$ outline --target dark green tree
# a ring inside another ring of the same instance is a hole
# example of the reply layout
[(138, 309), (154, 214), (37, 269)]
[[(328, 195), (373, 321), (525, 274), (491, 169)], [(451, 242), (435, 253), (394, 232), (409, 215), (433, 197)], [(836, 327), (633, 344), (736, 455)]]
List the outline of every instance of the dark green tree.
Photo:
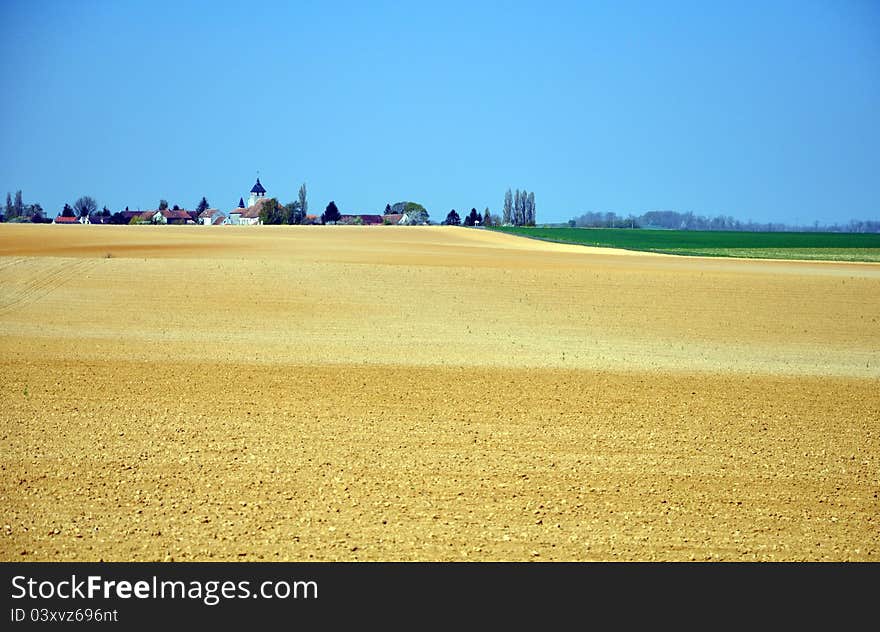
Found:
[(68, 205), (70, 204), (65, 203), (61, 215), (63, 217), (75, 217), (76, 215), (73, 208)]
[(288, 204), (284, 206), (285, 218), (285, 223), (293, 225), (302, 224), (304, 219), (305, 213), (302, 212), (299, 200), (288, 203)]
[(459, 215), (454, 208), (448, 214), (443, 224), (453, 226), (458, 226), (462, 223)]
[(326, 224), (331, 223), (335, 223), (341, 220), (341, 214), (338, 209), (334, 201), (331, 201), (327, 206), (324, 213), (321, 216), (322, 223)]
[(478, 213), (475, 208), (472, 208), (470, 212), (466, 217), (464, 221), (464, 226), (474, 226), (481, 219)]
[(485, 226), (494, 226), (494, 219), (491, 215), (488, 207), (486, 207), (483, 214), (483, 218), (482, 225)]
[(11, 193), (7, 192), (5, 208), (5, 216), (7, 221), (12, 218), (13, 211), (13, 207)]
[(285, 209), (276, 198), (269, 198), (261, 203), (260, 214), (261, 223), (275, 225), (286, 223), (287, 219)]
[(164, 199), (160, 199), (159, 204), (158, 210), (167, 210), (168, 208), (168, 202)]
[(197, 214), (199, 215), (203, 212), (209, 208), (209, 204), (205, 196), (203, 196), (197, 206), (196, 209)]
[(392, 214), (392, 208), (390, 204), (391, 203), (387, 204), (386, 205), (384, 212), (385, 215)]

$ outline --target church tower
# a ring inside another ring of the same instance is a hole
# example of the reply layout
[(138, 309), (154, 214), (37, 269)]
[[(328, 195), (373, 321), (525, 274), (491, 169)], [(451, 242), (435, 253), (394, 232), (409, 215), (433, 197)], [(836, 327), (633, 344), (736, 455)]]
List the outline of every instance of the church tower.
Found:
[(258, 199), (264, 197), (266, 192), (265, 188), (262, 186), (258, 177), (254, 186), (251, 190), (248, 202), (248, 207), (251, 207), (255, 205)]

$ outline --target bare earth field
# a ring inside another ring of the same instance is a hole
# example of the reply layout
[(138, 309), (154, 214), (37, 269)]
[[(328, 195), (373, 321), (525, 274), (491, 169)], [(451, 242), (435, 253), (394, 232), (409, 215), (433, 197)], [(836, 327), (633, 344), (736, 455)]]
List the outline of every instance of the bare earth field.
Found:
[(485, 231), (437, 227), (144, 227), (1, 225), (0, 230), (0, 482), (1, 560), (880, 560), (880, 264), (688, 259), (550, 243)]

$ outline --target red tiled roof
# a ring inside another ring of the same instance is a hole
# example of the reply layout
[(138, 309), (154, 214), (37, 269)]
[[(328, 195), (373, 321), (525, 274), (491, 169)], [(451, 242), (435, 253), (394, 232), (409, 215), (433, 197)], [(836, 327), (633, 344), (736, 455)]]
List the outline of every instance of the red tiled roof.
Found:
[(403, 214), (387, 214), (382, 216), (383, 218), (383, 224), (386, 220), (392, 224), (398, 224), (403, 217)]
[(73, 224), (79, 222), (79, 218), (75, 217), (56, 216), (55, 221), (56, 224)]
[(360, 218), (365, 225), (379, 225), (383, 223), (383, 216), (375, 214), (363, 214), (351, 215), (347, 214), (342, 216), (343, 219), (350, 218)]
[(180, 219), (187, 220), (192, 219), (189, 212), (184, 210), (170, 210), (166, 209), (161, 211), (162, 215), (167, 219)]
[(225, 221), (226, 217), (221, 214), (215, 217), (212, 223), (214, 225), (221, 225)]

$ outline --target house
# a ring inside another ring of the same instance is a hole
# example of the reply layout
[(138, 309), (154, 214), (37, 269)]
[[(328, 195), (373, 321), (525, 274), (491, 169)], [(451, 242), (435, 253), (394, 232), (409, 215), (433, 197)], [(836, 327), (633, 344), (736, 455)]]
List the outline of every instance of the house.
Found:
[(68, 217), (59, 215), (53, 220), (52, 224), (61, 224), (68, 225), (77, 224), (81, 223), (80, 218), (76, 217)]
[(153, 217), (156, 211), (124, 211), (122, 215), (125, 223), (132, 224), (130, 223), (143, 224), (151, 223)]
[(341, 215), (341, 223), (352, 223), (359, 219), (363, 225), (382, 225), (384, 216), (372, 214), (359, 214), (353, 215), (351, 214)]
[(193, 222), (190, 212), (180, 209), (174, 210), (165, 209), (161, 210), (155, 211), (151, 217), (151, 222), (157, 224), (185, 224)]
[(320, 218), (318, 215), (310, 214), (306, 214), (305, 218), (304, 218), (302, 223), (306, 225), (320, 224)]
[(266, 201), (266, 198), (261, 198), (256, 201), (254, 205), (242, 210), (238, 209), (242, 211), (239, 215), (239, 224), (244, 225), (249, 225), (262, 224), (261, 216), (261, 212)]
[(383, 221), (381, 223), (385, 224), (385, 223), (397, 225), (403, 223), (403, 219), (405, 216), (405, 214), (386, 214), (382, 216)]
[(197, 217), (197, 223), (203, 225), (216, 225), (219, 223), (216, 221), (219, 217), (221, 224), (223, 219), (225, 219), (225, 214), (218, 209), (210, 208), (201, 212)]

